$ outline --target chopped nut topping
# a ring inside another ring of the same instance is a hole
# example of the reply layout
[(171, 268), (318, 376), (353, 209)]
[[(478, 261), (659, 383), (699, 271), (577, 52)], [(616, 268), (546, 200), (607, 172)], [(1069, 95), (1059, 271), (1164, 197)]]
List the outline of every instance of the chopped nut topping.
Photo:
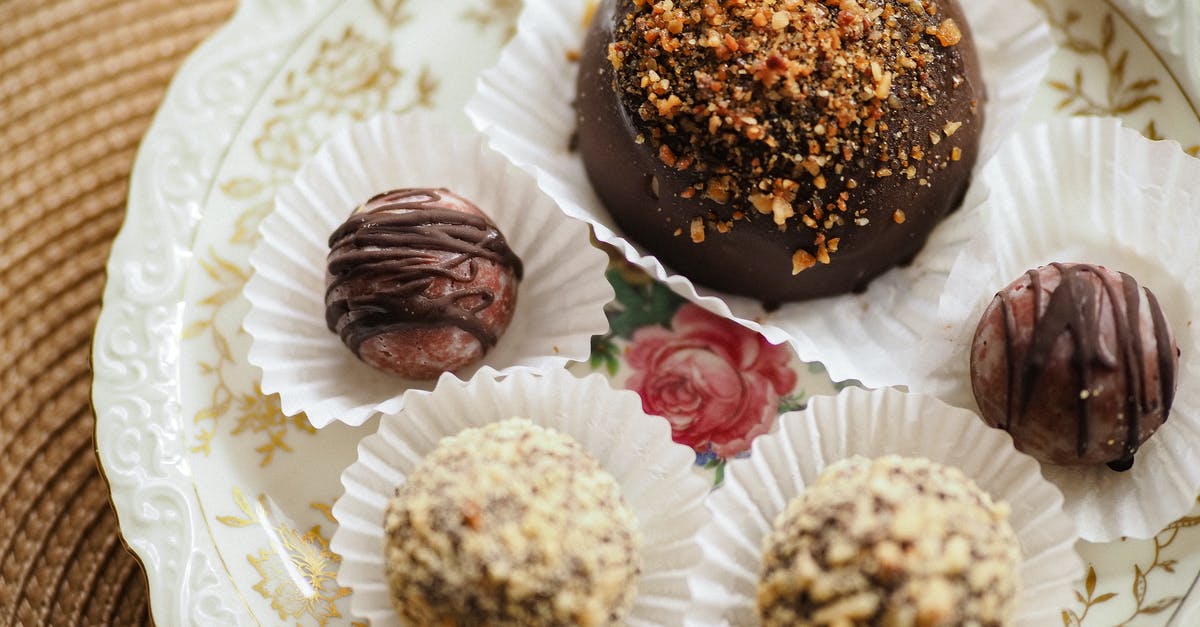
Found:
[(675, 166), (677, 160), (675, 154), (671, 151), (670, 147), (665, 144), (660, 146), (659, 155), (661, 161), (665, 164), (671, 167)]
[(676, 95), (672, 94), (664, 100), (661, 99), (657, 101), (656, 105), (661, 116), (668, 117), (673, 117), (683, 103)]
[(817, 263), (816, 259), (809, 253), (802, 249), (797, 249), (793, 255), (792, 262), (792, 274), (796, 275), (813, 266)]
[(815, 258), (820, 264), (828, 265), (830, 261), (829, 251), (826, 244), (823, 243), (818, 245)]
[(771, 27), (776, 30), (782, 30), (786, 28), (790, 22), (790, 16), (788, 12), (780, 10), (782, 11), (776, 11), (772, 16)]
[(771, 211), (775, 223), (781, 226), (785, 224), (787, 219), (794, 216), (795, 212), (791, 204), (782, 198), (777, 196), (772, 198)]
[(877, 80), (874, 96), (880, 100), (886, 100), (889, 96), (891, 92), (892, 76), (893, 78), (892, 72), (886, 72), (878, 82)]
[(845, 627), (852, 625), (1005, 625), (1011, 623), (1019, 592), (1020, 545), (1008, 519), (1008, 506), (995, 502), (959, 471), (921, 459), (890, 456), (874, 460), (855, 457), (832, 464), (777, 517), (763, 547), (763, 563), (755, 601), (762, 625), (819, 625)]
[(637, 520), (623, 500), (618, 482), (573, 438), (517, 418), (444, 437), (405, 478), (383, 513), (382, 572), (402, 624), (425, 625), (484, 624), (544, 624), (605, 625), (619, 621), (633, 603), (642, 560)]
[(703, 220), (698, 217), (692, 220), (690, 224), (690, 232), (691, 240), (695, 243), (701, 243), (705, 241), (705, 232)]
[(761, 194), (750, 195), (749, 199), (750, 203), (762, 214), (773, 214), (773, 197)]
[(895, 210), (893, 214), (893, 219), (896, 224), (903, 224), (906, 220), (906, 213), (902, 210)]
[(962, 40), (962, 34), (959, 28), (953, 19), (948, 18), (935, 28), (931, 27), (925, 31), (929, 34), (935, 35), (943, 47), (948, 47), (956, 45)]
[(947, 137), (953, 136), (962, 126), (962, 122), (948, 122), (944, 127), (943, 131)]
[(938, 18), (938, 0), (658, 0), (623, 0), (608, 54), (624, 106), (665, 165), (696, 173), (696, 190), (728, 210), (709, 219), (717, 232), (733, 211), (750, 203), (757, 211), (744, 220), (768, 215), (781, 230), (809, 230), (813, 236), (839, 234), (841, 229), (870, 224), (864, 217), (834, 219), (833, 212), (857, 211), (865, 201), (846, 193), (858, 188), (863, 177), (889, 178), (895, 170), (914, 180), (918, 173), (912, 161), (929, 161), (932, 168), (919, 174), (933, 176), (947, 153), (931, 149), (944, 138), (924, 125), (912, 129), (898, 112), (939, 106), (940, 88), (957, 69), (946, 69), (958, 53), (941, 50), (957, 44), (962, 35), (953, 20)]

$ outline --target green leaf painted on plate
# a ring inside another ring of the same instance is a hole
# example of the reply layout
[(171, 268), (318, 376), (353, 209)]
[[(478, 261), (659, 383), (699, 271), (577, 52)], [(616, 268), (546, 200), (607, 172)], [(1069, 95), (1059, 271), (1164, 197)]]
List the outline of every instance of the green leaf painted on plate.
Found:
[(612, 268), (605, 274), (614, 289), (616, 299), (609, 311), (610, 330), (613, 336), (629, 340), (638, 329), (649, 326), (658, 326), (669, 327), (671, 319), (684, 301), (664, 285), (652, 281), (642, 285), (633, 285), (627, 281), (619, 268)]
[(723, 483), (726, 464), (726, 460), (722, 458), (717, 460), (717, 463), (715, 464), (714, 487), (721, 485)]
[(592, 336), (589, 364), (594, 371), (603, 369), (611, 376), (616, 376), (620, 365), (619, 354), (620, 350), (610, 335)]
[(793, 411), (799, 411), (804, 409), (807, 404), (807, 398), (805, 390), (800, 390), (792, 394), (780, 398), (778, 406), (778, 413), (782, 414)]

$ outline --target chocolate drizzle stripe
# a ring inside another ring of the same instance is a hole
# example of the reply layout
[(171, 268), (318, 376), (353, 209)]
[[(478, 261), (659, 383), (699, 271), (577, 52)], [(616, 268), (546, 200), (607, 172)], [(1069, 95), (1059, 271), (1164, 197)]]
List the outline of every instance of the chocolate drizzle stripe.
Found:
[(1005, 354), (1008, 373), (1007, 384), (1007, 399), (1006, 418), (1004, 429), (1009, 430), (1013, 425), (1015, 401), (1020, 392), (1013, 387), (1017, 379), (1016, 372), (1018, 364), (1015, 353), (1015, 337), (1017, 332), (1016, 323), (1012, 311), (1011, 302), (1001, 294), (995, 296), (999, 301), (1005, 328)]
[[(1033, 293), (1033, 322), (1029, 345), (1022, 354), (1016, 345), (1016, 325), (1009, 295), (1003, 292), (999, 294), (1005, 325), (1005, 347), (1008, 360), (1009, 411), (1006, 428), (1016, 424), (1027, 411), (1056, 344), (1064, 333), (1069, 334), (1073, 349), (1071, 363), (1080, 391), (1077, 407), (1077, 455), (1086, 454), (1091, 426), (1092, 374), (1097, 367), (1113, 371), (1123, 366), (1126, 385), (1125, 412), (1128, 426), (1123, 451), (1126, 457), (1110, 464), (1114, 469), (1128, 468), (1140, 440), (1140, 416), (1150, 410), (1140, 336), (1140, 290), (1135, 279), (1122, 272), (1120, 293), (1106, 280), (1104, 271), (1096, 266), (1053, 263), (1052, 267), (1060, 274), (1060, 281), (1043, 310), (1040, 272), (1033, 270), (1027, 273)], [(1161, 311), (1149, 290), (1145, 290), (1151, 302), (1151, 313), (1155, 318), (1155, 332), (1164, 399), (1169, 399), (1174, 389), (1174, 363), (1170, 354), (1170, 339)], [(1111, 353), (1102, 338), (1103, 297), (1107, 297), (1112, 316), (1118, 355)], [(1096, 290), (1089, 276), (1099, 281), (1102, 288)]]
[(1127, 274), (1121, 271), (1122, 287), (1124, 293), (1125, 307), (1129, 328), (1131, 332), (1131, 349), (1128, 356), (1135, 360), (1137, 371), (1135, 379), (1137, 387), (1137, 407), (1141, 412), (1151, 411), (1148, 387), (1142, 384), (1146, 381), (1145, 363), (1142, 357), (1144, 349), (1141, 331), (1141, 294), (1137, 281)]
[(1156, 297), (1150, 290), (1146, 289), (1145, 292), (1147, 296), (1153, 323), (1158, 361), (1162, 403), (1163, 403), (1163, 420), (1165, 423), (1172, 405), (1176, 387), (1176, 364), (1175, 355), (1172, 355), (1172, 344), (1169, 328), (1163, 311)]
[[(417, 189), (389, 192), (368, 200), (367, 209), (353, 216), (331, 235), (328, 261), (331, 278), (326, 294), (326, 324), (358, 355), (363, 343), (372, 337), (404, 330), (455, 326), (475, 337), (488, 350), (498, 340), (478, 316), (497, 299), (495, 293), (484, 287), (460, 289), (436, 298), (425, 293), (439, 277), (464, 286), (476, 279), (481, 259), (512, 268), (518, 280), (523, 274), (522, 265), (496, 227), (484, 217), (462, 211), (442, 201), (441, 190)], [(368, 285), (372, 291), (366, 295), (340, 296), (351, 285)]]
[(1123, 448), (1124, 456), (1115, 462), (1116, 467), (1130, 467), (1137, 447), (1140, 442), (1140, 418), (1144, 410), (1141, 400), (1143, 396), (1144, 368), (1141, 351), (1139, 320), (1140, 297), (1136, 280), (1123, 272), (1119, 273), (1121, 293), (1110, 282), (1099, 276), (1111, 304), (1118, 349), (1121, 353), (1118, 357), (1125, 365), (1123, 371), (1125, 384), (1124, 417), (1126, 424), (1126, 440)]

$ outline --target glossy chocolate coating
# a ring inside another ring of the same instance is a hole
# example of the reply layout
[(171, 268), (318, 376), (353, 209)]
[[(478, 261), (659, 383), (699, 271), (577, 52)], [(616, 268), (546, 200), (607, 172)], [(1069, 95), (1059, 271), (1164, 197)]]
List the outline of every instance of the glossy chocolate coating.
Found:
[(995, 296), (978, 325), (971, 350), (972, 389), (986, 423), (1010, 432), (1018, 449), (1046, 462), (1064, 465), (1109, 464), (1115, 471), (1128, 469), (1138, 448), (1166, 421), (1174, 398), (1179, 351), (1157, 298), (1129, 275), (1093, 265), (1055, 263), (1026, 273)]
[(444, 189), (403, 189), (377, 195), (355, 211), (330, 237), (326, 298), (326, 324), (363, 362), (408, 378), (429, 379), (478, 361), (494, 345), (511, 320), (523, 266), (494, 224), (471, 202)]
[[(931, 230), (962, 201), (977, 154), (984, 88), (965, 19), (955, 1), (938, 0), (939, 18), (950, 17), (962, 28), (963, 38), (956, 46), (943, 48), (929, 35), (938, 63), (923, 69), (922, 84), (939, 97), (932, 106), (913, 95), (893, 92), (901, 108), (891, 109), (880, 121), (892, 129), (905, 129), (907, 138), (944, 162), (944, 167), (927, 176), (924, 166), (911, 179), (900, 168), (890, 177), (873, 177), (882, 165), (873, 155), (858, 157), (838, 175), (829, 170), (824, 189), (818, 189), (810, 177), (798, 177), (797, 206), (806, 203), (826, 207), (847, 191), (846, 223), (819, 232), (841, 243), (829, 260), (793, 275), (793, 254), (800, 248), (812, 253), (819, 233), (796, 216), (781, 231), (770, 215), (759, 213), (742, 197), (724, 205), (692, 191), (705, 177), (693, 168), (686, 171), (664, 164), (654, 140), (648, 139), (635, 102), (624, 100), (607, 52), (617, 24), (630, 9), (631, 0), (606, 0), (597, 12), (584, 45), (577, 88), (578, 131), (577, 145), (595, 191), (625, 234), (676, 271), (705, 286), (728, 293), (749, 296), (769, 305), (833, 295), (863, 288), (872, 278), (911, 258), (922, 248)], [(709, 228), (702, 243), (689, 238), (689, 224), (699, 216), (733, 221), (726, 233)], [(752, 147), (768, 155), (809, 154), (806, 138), (793, 145), (774, 148)], [(806, 117), (821, 105), (816, 98), (795, 103), (796, 116)], [(949, 121), (965, 122), (952, 138), (941, 139)], [(952, 160), (946, 156), (956, 147), (960, 158)], [(931, 145), (930, 135), (939, 136), (939, 145)]]

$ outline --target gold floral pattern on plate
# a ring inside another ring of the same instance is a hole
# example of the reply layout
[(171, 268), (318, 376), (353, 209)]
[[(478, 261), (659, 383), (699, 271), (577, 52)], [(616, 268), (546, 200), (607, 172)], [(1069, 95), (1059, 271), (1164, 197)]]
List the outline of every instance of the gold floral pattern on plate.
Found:
[[(418, 108), (432, 108), (439, 85), (428, 65), (414, 71), (396, 65), (396, 51), (390, 39), (375, 39), (348, 25), (338, 35), (320, 40), (316, 54), (302, 71), (292, 70), (285, 75), (282, 93), (271, 101), (272, 114), (252, 142), (254, 155), (268, 175), (230, 178), (219, 183), (220, 193), (243, 204), (227, 244), (242, 251), (235, 259), (210, 247), (196, 261), (220, 288), (196, 302), (202, 314), (185, 326), (184, 340), (209, 338), (216, 349), (217, 360), (199, 364), (203, 373), (212, 377), (213, 384), (208, 404), (195, 413), (192, 420), (199, 427), (190, 450), (209, 456), (218, 429), (224, 418), (233, 417), (231, 435), (253, 436), (262, 466), (270, 464), (278, 453), (293, 452), (288, 438), (294, 433), (315, 434), (304, 415), (288, 417), (280, 413), (278, 397), (263, 394), (257, 382), (238, 381), (229, 373), (244, 362), (244, 356), (234, 355), (230, 335), (216, 321), (239, 296), (251, 274), (246, 258), (258, 239), (258, 226), (272, 209), (275, 190), (288, 181), (323, 140), (327, 121), (341, 119), (361, 120), (378, 111), (403, 112)], [(407, 0), (372, 0), (371, 5), (392, 31), (411, 20)], [(396, 103), (396, 90), (410, 86), (414, 95), (405, 102)]]
[(504, 41), (508, 41), (516, 33), (516, 21), (522, 7), (522, 0), (477, 0), (477, 4), (466, 9), (461, 13), (461, 17), (468, 21), (476, 23), (481, 31), (492, 29), (499, 31), (502, 35)]
[[(269, 513), (269, 503), (265, 494), (260, 494), (255, 502), (251, 502), (240, 489), (234, 487), (233, 498), (242, 515), (217, 516), (217, 520), (227, 526), (237, 528), (255, 526), (267, 529), (271, 546), (245, 556), (261, 579), (251, 587), (269, 602), (281, 620), (296, 619), (306, 616), (313, 618), (323, 627), (330, 619), (342, 616), (337, 606), (337, 601), (349, 595), (351, 590), (337, 584), (336, 575), (342, 558), (329, 550), (329, 538), (323, 534), (319, 525), (303, 532), (284, 523), (273, 522)], [(322, 513), (332, 525), (337, 525), (331, 514), (331, 504), (314, 502), (311, 507)]]
[[(1152, 554), (1148, 563), (1133, 563), (1127, 592), (1114, 588), (1097, 594), (1097, 573), (1094, 565), (1090, 564), (1084, 579), (1083, 591), (1076, 590), (1075, 598), (1079, 605), (1074, 609), (1064, 609), (1062, 613), (1064, 627), (1079, 627), (1087, 625), (1115, 625), (1121, 627), (1131, 625), (1140, 617), (1156, 615), (1176, 609), (1184, 594), (1155, 594), (1156, 590), (1151, 590), (1152, 575), (1162, 573), (1173, 577), (1180, 562), (1179, 554), (1185, 550), (1175, 543), (1184, 534), (1196, 536), (1196, 527), (1200, 527), (1200, 515), (1189, 515), (1174, 521), (1152, 539)], [(1107, 614), (1096, 619), (1094, 614), (1088, 616), (1096, 606), (1120, 599), (1125, 595), (1132, 599), (1133, 606), (1126, 617), (1117, 624), (1115, 615)]]
[[(243, 115), (248, 126), (233, 142), (248, 155), (201, 184), (232, 211), (228, 226), (211, 227), (215, 237), (198, 238), (189, 258), (204, 286), (197, 298), (186, 298), (182, 339), (191, 354), (199, 355), (196, 399), (182, 404), (184, 450), (192, 454), (186, 507), (167, 507), (181, 522), (177, 536), (191, 574), (207, 569), (219, 575), (193, 575), (194, 581), (154, 581), (155, 574), (184, 572), (150, 566), (155, 589), (205, 590), (205, 595), (177, 596), (178, 609), (157, 601), (156, 617), (180, 617), (200, 606), (223, 605), (213, 614), (234, 619), (204, 624), (353, 624), (347, 615), (349, 590), (336, 585), (339, 558), (328, 549), (328, 503), (337, 476), (320, 485), (320, 473), (304, 468), (327, 459), (310, 455), (348, 455), (355, 432), (333, 429), (314, 435), (304, 416), (283, 417), (276, 397), (261, 393), (256, 376), (247, 376), (241, 290), (249, 277), (248, 257), (258, 239), (258, 225), (271, 209), (275, 190), (292, 175), (333, 129), (383, 110), (402, 111), (414, 108), (458, 109), (457, 79), (436, 51), (426, 60), (405, 43), (432, 0), (340, 0), (297, 30), (299, 41), (311, 36), (311, 44), (296, 43), (281, 75), (236, 86), (241, 89), (263, 89), (256, 116)], [(1145, 38), (1112, 3), (1089, 0), (1035, 0), (1048, 10), (1066, 47), (1045, 89), (1047, 105), (1033, 117), (1104, 112), (1117, 114), (1152, 138), (1161, 134), (1182, 140), (1194, 152), (1200, 149), (1200, 120)], [(1084, 547), (1092, 568), (1080, 574), (1079, 599), (1063, 612), (1064, 625), (1165, 625), (1200, 567), (1200, 536), (1197, 511), (1150, 539)], [(513, 31), (520, 0), (462, 0), (445, 10), (458, 32), (478, 35), (489, 51)], [(248, 7), (266, 6), (266, 14), (284, 21), (314, 0), (245, 0)], [(261, 23), (238, 25), (246, 41), (261, 35)], [(136, 546), (145, 546), (149, 532), (129, 526)], [(196, 521), (187, 507), (219, 514)], [(171, 542), (159, 539), (157, 549), (167, 553)], [(198, 81), (189, 88), (202, 93), (206, 88)], [(123, 525), (131, 508), (122, 509)], [(630, 276), (632, 285), (646, 277)]]
[[(1141, 53), (1154, 53), (1148, 40), (1112, 5), (1107, 2), (1097, 25), (1084, 18), (1084, 11), (1094, 8), (1099, 2), (1084, 6), (1080, 3), (1049, 0), (1030, 0), (1043, 10), (1061, 46), (1070, 53), (1075, 62), (1069, 78), (1048, 78), (1045, 84), (1061, 98), (1054, 105), (1055, 112), (1062, 115), (1128, 117), (1132, 114), (1149, 115), (1148, 121), (1138, 129), (1150, 139), (1161, 139), (1158, 120), (1146, 109), (1152, 105), (1161, 105), (1164, 100), (1164, 84), (1157, 74), (1164, 68), (1156, 67), (1150, 72), (1133, 68), (1130, 59), (1133, 48), (1122, 41), (1137, 40), (1148, 48)], [(1085, 71), (1083, 64), (1089, 61), (1100, 62), (1104, 71)], [(1194, 156), (1200, 156), (1200, 144), (1185, 143), (1185, 150)], [(1178, 88), (1178, 81), (1170, 76), (1173, 87)]]

